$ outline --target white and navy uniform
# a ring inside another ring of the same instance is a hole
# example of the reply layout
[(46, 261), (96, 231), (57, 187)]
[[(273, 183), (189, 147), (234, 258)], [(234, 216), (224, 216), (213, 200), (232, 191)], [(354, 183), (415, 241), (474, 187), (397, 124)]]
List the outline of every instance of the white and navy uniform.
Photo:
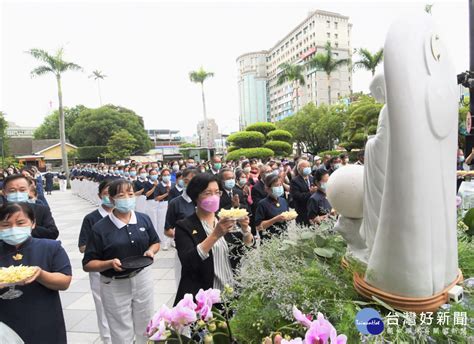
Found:
[[(106, 317), (100, 295), (100, 272), (89, 272), (89, 279), (96, 311), (99, 332), (102, 342), (105, 344), (111, 343), (110, 329)], [(101, 220), (109, 214), (101, 205), (99, 208), (85, 216), (81, 228), (78, 247), (84, 246), (87, 244), (88, 238), (91, 234), (93, 225)]]
[[(152, 316), (154, 308), (153, 301), (153, 280), (150, 267), (142, 269), (128, 270), (120, 272), (110, 269), (101, 272), (100, 280), (101, 284), (100, 294), (109, 326), (113, 344), (132, 344), (135, 336), (135, 344), (146, 344), (148, 339), (145, 335), (146, 327)], [(93, 260), (110, 260), (116, 258), (121, 260), (134, 256), (142, 256), (151, 245), (160, 242), (157, 234), (149, 217), (145, 214), (132, 211), (130, 220), (128, 224), (124, 223), (112, 213), (95, 224), (88, 239), (83, 260), (83, 266)]]

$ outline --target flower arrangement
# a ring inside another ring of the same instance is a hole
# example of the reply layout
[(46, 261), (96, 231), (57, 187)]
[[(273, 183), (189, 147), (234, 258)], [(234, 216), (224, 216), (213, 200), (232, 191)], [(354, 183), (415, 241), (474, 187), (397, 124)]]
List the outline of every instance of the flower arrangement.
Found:
[[(226, 296), (233, 294), (233, 289), (227, 286), (221, 298), (221, 291), (217, 289), (210, 289), (206, 290), (200, 289), (195, 298), (195, 304), (192, 294), (186, 294), (182, 300), (173, 308), (163, 305), (157, 313), (152, 318), (147, 327), (146, 332), (150, 341), (154, 341), (160, 343), (175, 341), (179, 343), (213, 343), (213, 337), (228, 338), (225, 342), (230, 343), (232, 338), (230, 329), (228, 325), (228, 316)], [(225, 317), (215, 309), (214, 305), (223, 303)]]

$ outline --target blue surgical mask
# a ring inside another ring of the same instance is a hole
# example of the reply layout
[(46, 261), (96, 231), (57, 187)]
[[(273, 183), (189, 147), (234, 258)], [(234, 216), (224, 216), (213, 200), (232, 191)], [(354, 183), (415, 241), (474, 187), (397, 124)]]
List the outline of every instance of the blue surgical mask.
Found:
[(131, 177), (135, 177), (136, 175), (136, 171), (133, 171), (129, 172)]
[(163, 176), (162, 179), (163, 182), (167, 184), (170, 182), (171, 178), (170, 176)]
[(28, 194), (28, 192), (14, 192), (7, 194), (7, 201), (10, 202), (27, 202), (29, 197)]
[(130, 175), (129, 172), (124, 172), (124, 176), (127, 177)]
[(461, 163), (463, 163), (465, 161), (465, 157), (463, 156), (459, 156), (458, 158), (458, 162)]
[(149, 174), (146, 173), (141, 173), (140, 176), (141, 179), (146, 179), (147, 175)]
[(234, 179), (224, 180), (224, 185), (225, 189), (230, 190), (232, 190), (234, 188), (235, 184), (235, 180)]
[(341, 164), (338, 163), (334, 165), (334, 169), (336, 170), (341, 167)]
[(127, 213), (135, 209), (136, 200), (135, 197), (131, 197), (133, 198), (124, 198), (116, 199), (114, 200), (115, 204), (115, 208), (118, 212), (123, 213)]
[(31, 236), (31, 232), (32, 228), (29, 226), (25, 227), (13, 227), (5, 229), (0, 231), (0, 240), (2, 240), (6, 243), (10, 245), (18, 245), (24, 242)]
[(245, 178), (240, 178), (239, 180), (239, 184), (240, 186), (244, 186), (247, 182), (247, 179)]
[(183, 188), (184, 186), (184, 180), (180, 179), (177, 183), (178, 187)]
[(307, 176), (311, 174), (311, 167), (305, 167), (303, 170), (303, 176)]
[(34, 204), (36, 203), (36, 200), (32, 199), (28, 199), (27, 202), (27, 203)]
[(108, 196), (104, 196), (103, 198), (102, 196), (102, 205), (103, 205), (109, 208), (113, 208), (114, 206), (111, 202), (109, 197)]
[(327, 188), (327, 183), (321, 183), (320, 186), (321, 190), (325, 192), (326, 192)]
[(276, 187), (272, 187), (272, 195), (276, 198), (278, 198), (282, 196), (284, 192), (284, 190), (283, 186), (278, 186)]
[(276, 169), (272, 171), (272, 174), (278, 176), (280, 172), (278, 169)]
[(174, 172), (175, 170), (175, 172), (179, 171), (179, 165), (173, 165), (172, 168)]
[(158, 179), (158, 175), (150, 175), (150, 180), (152, 181), (156, 181)]

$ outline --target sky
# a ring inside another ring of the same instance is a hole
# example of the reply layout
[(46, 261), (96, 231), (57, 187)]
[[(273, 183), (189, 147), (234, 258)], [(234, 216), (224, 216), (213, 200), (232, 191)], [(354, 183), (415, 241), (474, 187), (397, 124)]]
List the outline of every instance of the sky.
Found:
[[(390, 23), (403, 16), (424, 12), (425, 1), (303, 1), (297, 2), (258, 0), (228, 1), (119, 1), (104, 0), (48, 2), (42, 1), (0, 0), (1, 39), (0, 50), (1, 81), (0, 86), (0, 110), (7, 114), (7, 120), (26, 126), (39, 126), (46, 115), (58, 106), (56, 83), (53, 76), (30, 77), (30, 71), (39, 64), (24, 51), (33, 48), (41, 48), (52, 52), (63, 46), (65, 51), (65, 60), (77, 63), (84, 68), (84, 72), (68, 72), (63, 75), (63, 104), (70, 107), (80, 104), (90, 107), (99, 107), (97, 83), (89, 77), (93, 70), (101, 70), (107, 77), (101, 84), (103, 104), (110, 103), (130, 108), (143, 117), (146, 129), (178, 129), (183, 136), (195, 134), (197, 122), (202, 119), (202, 108), (200, 86), (189, 81), (189, 72), (202, 67), (216, 75), (205, 83), (206, 101), (208, 117), (216, 119), (222, 134), (238, 130), (239, 116), (236, 57), (244, 53), (268, 49), (306, 18), (308, 12), (318, 9), (336, 12), (348, 16), (353, 25), (352, 44), (354, 48), (364, 47), (374, 52), (383, 46)], [(432, 13), (458, 72), (467, 71), (469, 64), (468, 19), (467, 0), (435, 1)], [(369, 72), (359, 71), (353, 75), (353, 90), (367, 92), (371, 77)]]

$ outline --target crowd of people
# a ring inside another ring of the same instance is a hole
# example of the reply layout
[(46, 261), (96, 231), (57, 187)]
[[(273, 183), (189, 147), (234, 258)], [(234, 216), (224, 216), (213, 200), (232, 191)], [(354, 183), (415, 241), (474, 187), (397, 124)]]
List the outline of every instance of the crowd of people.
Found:
[[(85, 216), (78, 238), (78, 249), (83, 255), (83, 269), (89, 274), (101, 338), (104, 343), (146, 343), (145, 329), (153, 313), (153, 282), (150, 266), (156, 253), (174, 246), (177, 251), (176, 268), (177, 291), (175, 305), (187, 292), (196, 295), (199, 289), (215, 288), (223, 290), (225, 285), (232, 285), (235, 272), (244, 250), (255, 248), (270, 237), (287, 232), (288, 217), (283, 214), (291, 208), (297, 211), (296, 222), (303, 226), (317, 226), (330, 217), (337, 216), (326, 196), (327, 184), (331, 174), (349, 163), (347, 155), (276, 160), (241, 159), (237, 162), (224, 162), (216, 155), (207, 163), (197, 163), (192, 159), (182, 159), (165, 163), (157, 162), (144, 164), (132, 161), (123, 165), (90, 164), (74, 166), (71, 172), (71, 186), (74, 193), (98, 205), (98, 209)], [(2, 181), (4, 202), (0, 212), (0, 267), (22, 264), (39, 267), (39, 272), (23, 283), (24, 296), (14, 299), (3, 299), (0, 287), (0, 321), (6, 324), (26, 342), (66, 343), (66, 334), (58, 291), (67, 289), (71, 280), (71, 266), (68, 256), (57, 240), (59, 233), (44, 196), (43, 178), (36, 169), (6, 173)], [(247, 215), (236, 219), (217, 216), (222, 209), (245, 209)], [(364, 164), (362, 154), (356, 164)], [(143, 261), (136, 257), (146, 257)]]

